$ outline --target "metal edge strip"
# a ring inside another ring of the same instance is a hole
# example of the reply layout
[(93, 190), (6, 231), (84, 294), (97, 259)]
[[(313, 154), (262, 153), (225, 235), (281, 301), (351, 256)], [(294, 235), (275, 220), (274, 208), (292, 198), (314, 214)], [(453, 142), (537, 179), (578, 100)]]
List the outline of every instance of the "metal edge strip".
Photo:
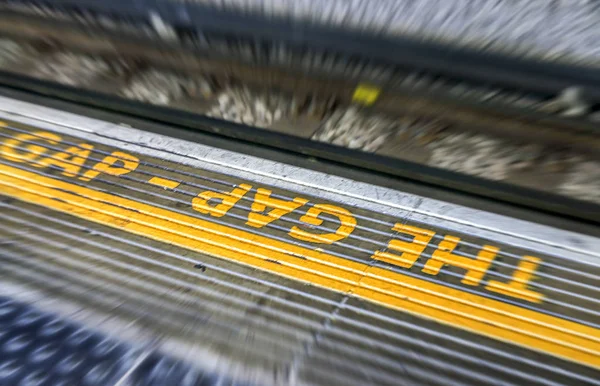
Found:
[(587, 264), (600, 265), (600, 238), (581, 234), (458, 205), (324, 173), (290, 165), (149, 132), (0, 96), (0, 117), (82, 138), (134, 152), (266, 184), (326, 199), (405, 219), (408, 211), (412, 218), (434, 227), (443, 227), (508, 244)]

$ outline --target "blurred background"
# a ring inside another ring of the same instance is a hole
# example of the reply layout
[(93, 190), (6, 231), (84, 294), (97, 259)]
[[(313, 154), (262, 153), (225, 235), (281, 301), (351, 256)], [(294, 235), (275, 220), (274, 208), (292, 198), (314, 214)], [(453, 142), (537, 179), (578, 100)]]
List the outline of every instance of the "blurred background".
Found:
[[(11, 106), (10, 98), (121, 125), (119, 150), (134, 152), (141, 139), (128, 128), (144, 129), (149, 139), (156, 134), (229, 150), (357, 181), (345, 190), (349, 196), (394, 207), (406, 204), (388, 196), (368, 197), (363, 182), (441, 201), (436, 218), (462, 224), (436, 228), (440, 222), (409, 214), (401, 222), (424, 221), (439, 240), (412, 229), (400, 247), (387, 242), (409, 228), (394, 226), (393, 213), (353, 204), (351, 198), (326, 198), (342, 207), (357, 208), (356, 245), (331, 244), (333, 255), (367, 264), (373, 253), (435, 254), (443, 235), (454, 234), (464, 239), (459, 252), (479, 262), (478, 250), (491, 243), (508, 252), (494, 269), (510, 282), (509, 264), (524, 255), (543, 256), (535, 283), (550, 302), (539, 305), (504, 297), (496, 300), (587, 326), (586, 343), (572, 343), (594, 357), (598, 352), (598, 225), (600, 215), (600, 3), (592, 0), (89, 0), (1, 0), (0, 11), (0, 108), (6, 129), (2, 141), (12, 141), (34, 124)], [(544, 345), (516, 342), (505, 332), (478, 341), (463, 331), (478, 330), (467, 323), (459, 334), (447, 326), (465, 323), (424, 317), (414, 310), (404, 314), (351, 295), (342, 296), (307, 279), (293, 282), (271, 270), (188, 250), (170, 239), (148, 241), (143, 234), (110, 233), (111, 241), (93, 238), (105, 231), (84, 221), (54, 216), (41, 198), (16, 205), (22, 198), (4, 185), (5, 230), (0, 230), (0, 385), (243, 385), (462, 384), (569, 385), (598, 384), (598, 359), (574, 366), (568, 361), (577, 355), (559, 351), (549, 354), (559, 362), (546, 362)], [(150, 153), (149, 172), (181, 173), (178, 188), (160, 184), (171, 194), (181, 193), (186, 180), (201, 167)], [(474, 267), (452, 260), (436, 278), (459, 291), (472, 289), (459, 280)], [(243, 167), (257, 175), (274, 176), (280, 170), (225, 155), (217, 161), (234, 169)], [(332, 230), (340, 214), (320, 212), (293, 220)], [(40, 122), (74, 128), (83, 123), (29, 107)], [(212, 170), (202, 183), (223, 182), (227, 191), (245, 188), (232, 175)], [(56, 151), (93, 142), (92, 137), (69, 134)], [(92, 186), (107, 193), (127, 191), (134, 182), (109, 179), (112, 185)], [(264, 207), (287, 208), (287, 204), (259, 201), (257, 192), (250, 210), (274, 217)], [(452, 205), (460, 205), (487, 213), (461, 217)], [(273, 190), (282, 198), (303, 197), (304, 190)], [(408, 272), (423, 276), (424, 257)], [(542, 333), (538, 325), (523, 328), (523, 335)], [(529, 275), (514, 278), (527, 292)], [(361, 217), (378, 224), (361, 231)], [(113, 150), (93, 144), (101, 158)], [(33, 150), (12, 144), (3, 152)], [(517, 272), (530, 274), (535, 268), (518, 265)], [(408, 246), (426, 235), (421, 249)], [(3, 158), (21, 167), (24, 158)], [(515, 242), (503, 237), (520, 229)], [(179, 155), (200, 158), (200, 150)], [(238, 224), (224, 216), (224, 227)], [(268, 237), (290, 237), (268, 231)], [(175, 152), (174, 144), (160, 149)]]

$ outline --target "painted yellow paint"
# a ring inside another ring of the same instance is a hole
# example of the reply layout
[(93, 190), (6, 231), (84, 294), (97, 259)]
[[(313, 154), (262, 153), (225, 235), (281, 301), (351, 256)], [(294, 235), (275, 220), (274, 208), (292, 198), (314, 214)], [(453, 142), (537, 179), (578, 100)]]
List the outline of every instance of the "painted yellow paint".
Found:
[[(256, 228), (261, 228), (285, 215), (286, 215), (297, 209), (308, 202), (308, 200), (301, 198), (295, 198), (291, 201), (277, 198), (271, 196), (272, 192), (270, 189), (258, 188), (256, 192), (246, 224)], [(271, 207), (272, 209), (265, 214), (264, 211)]]
[(73, 177), (78, 175), (82, 167), (85, 163), (91, 152), (94, 146), (86, 143), (70, 147), (63, 152), (58, 152), (42, 159), (38, 162), (35, 163), (42, 168), (50, 166), (54, 166), (63, 169), (63, 175), (70, 177)]
[(499, 248), (485, 244), (481, 249), (475, 259), (459, 255), (453, 252), (460, 242), (460, 238), (446, 235), (425, 265), (422, 271), (431, 275), (437, 275), (445, 264), (461, 268), (467, 271), (461, 282), (468, 285), (474, 286), (478, 285), (485, 275), (492, 263), (499, 249)]
[(514, 273), (512, 279), (509, 283), (504, 283), (494, 280), (490, 280), (486, 288), (488, 290), (510, 296), (519, 298), (531, 302), (542, 303), (543, 297), (541, 293), (528, 289), (529, 284), (533, 278), (541, 259), (531, 256), (524, 256)]
[(351, 261), (328, 254), (215, 223), (58, 180), (6, 165), (0, 165), (0, 190), (5, 195), (76, 216), (94, 222), (257, 268), (332, 290), (353, 294), (367, 300), (500, 340), (509, 342), (600, 369), (600, 330), (484, 297), (369, 265)]
[[(411, 242), (393, 239), (389, 242), (388, 247), (391, 252), (375, 251), (373, 258), (408, 269), (412, 267), (427, 247), (435, 234), (433, 231), (413, 226), (397, 223), (393, 228), (394, 231), (410, 235), (414, 237)], [(400, 252), (400, 254), (396, 253), (392, 252)]]
[[(192, 201), (192, 208), (197, 211), (204, 214), (209, 214), (214, 217), (221, 217), (225, 215), (247, 192), (251, 190), (252, 186), (245, 184), (241, 184), (230, 192), (226, 192), (206, 191), (199, 194)], [(212, 200), (220, 201), (221, 202), (213, 206), (208, 203)]]
[[(2, 147), (2, 157), (17, 162), (28, 162), (37, 167), (57, 166), (63, 169), (63, 175), (73, 177), (79, 173), (93, 146), (85, 143), (78, 146), (73, 146), (64, 151), (45, 156), (47, 149), (38, 145), (36, 142), (57, 144), (61, 137), (53, 133), (38, 131), (32, 134), (20, 134), (6, 141)], [(423, 272), (436, 276), (445, 264), (457, 266), (466, 270), (463, 283), (474, 286), (479, 284), (492, 264), (494, 247), (487, 246), (475, 260), (460, 256), (451, 252), (459, 244), (459, 239), (448, 235), (433, 254), (433, 258), (428, 261)], [(336, 232), (324, 234), (309, 231), (304, 227), (293, 227), (289, 233), (292, 237), (308, 242), (330, 244), (341, 240), (349, 235), (355, 227), (356, 221), (350, 212), (343, 208), (330, 205), (315, 205), (301, 219), (309, 226), (322, 224), (321, 213), (327, 213), (340, 219), (341, 225)], [(393, 229), (414, 236), (412, 243), (393, 239), (388, 245), (389, 251), (375, 251), (373, 258), (408, 269), (412, 267), (434, 235), (433, 231), (398, 223)], [(307, 203), (307, 199), (298, 197), (290, 201), (279, 199), (271, 196), (272, 192), (264, 188), (257, 188), (246, 225), (260, 228)], [(224, 216), (234, 205), (252, 189), (251, 185), (241, 184), (230, 192), (205, 191), (192, 200), (192, 207), (199, 212), (216, 217)], [(103, 173), (115, 175), (123, 175), (135, 170), (138, 165), (137, 157), (117, 151), (106, 157), (83, 175), (80, 179), (87, 181)], [(534, 271), (527, 274), (516, 272), (514, 282), (509, 285), (494, 281), (485, 289), (532, 302), (543, 302), (543, 294), (528, 290), (528, 281), (534, 278)], [(177, 182), (153, 176), (149, 183), (173, 189), (178, 186)], [(525, 262), (520, 267), (537, 269), (538, 264), (533, 265)], [(274, 208), (267, 213), (263, 212), (268, 208)], [(0, 127), (5, 124), (0, 121)]]
[(337, 206), (326, 204), (316, 204), (309, 209), (299, 220), (310, 225), (320, 226), (324, 221), (318, 217), (323, 213), (338, 217), (340, 224), (337, 230), (331, 233), (314, 233), (306, 231), (296, 226), (291, 227), (289, 235), (297, 239), (309, 242), (331, 244), (347, 237), (352, 233), (356, 226), (357, 222), (352, 213), (345, 209)]
[(148, 182), (151, 184), (159, 186), (165, 188), (169, 189), (173, 189), (177, 188), (180, 184), (179, 182), (154, 176)]
[[(12, 139), (6, 140), (0, 148), (0, 154), (7, 159), (14, 162), (34, 162), (45, 153), (48, 149), (42, 146), (34, 144), (29, 144), (23, 147), (23, 142), (34, 141), (42, 141), (50, 143), (52, 145), (57, 145), (61, 141), (61, 137), (53, 133), (38, 131), (30, 134), (28, 133), (24, 133), (16, 135)], [(28, 151), (16, 150), (19, 148), (24, 148)]]
[[(139, 166), (139, 159), (132, 155), (118, 151), (115, 151), (96, 164), (89, 170), (87, 170), (79, 179), (85, 181), (89, 181), (95, 178), (100, 174), (103, 173), (116, 176), (124, 175), (133, 171)], [(124, 166), (115, 166), (121, 164)]]

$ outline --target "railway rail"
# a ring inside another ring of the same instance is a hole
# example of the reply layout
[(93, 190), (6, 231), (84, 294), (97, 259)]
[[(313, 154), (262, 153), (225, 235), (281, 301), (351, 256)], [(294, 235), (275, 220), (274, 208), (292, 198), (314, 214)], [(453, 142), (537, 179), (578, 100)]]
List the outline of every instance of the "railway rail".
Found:
[[(415, 96), (421, 94), (429, 98), (439, 99), (446, 104), (463, 100), (468, 105), (474, 105), (496, 111), (503, 107), (518, 115), (518, 109), (562, 112), (564, 116), (583, 116), (594, 122), (597, 118), (594, 79), (599, 76), (594, 71), (575, 67), (568, 67), (554, 72), (545, 70), (546, 63), (531, 63), (520, 66), (503, 57), (472, 58), (474, 54), (459, 51), (452, 53), (442, 46), (433, 48), (422, 42), (414, 42), (408, 47), (378, 48), (378, 52), (397, 52), (407, 63), (394, 61), (370, 51), (369, 47), (378, 46), (376, 39), (361, 43), (351, 52), (328, 45), (319, 49), (322, 39), (308, 40), (314, 34), (327, 38), (331, 33), (305, 28), (295, 34), (303, 36), (300, 42), (290, 41), (287, 30), (279, 22), (269, 26), (269, 34), (263, 36), (263, 29), (255, 27), (261, 22), (251, 19), (242, 19), (226, 12), (220, 13), (200, 5), (190, 7), (201, 7), (193, 13), (194, 18), (187, 27), (166, 16), (176, 11), (154, 10), (159, 6), (151, 2), (133, 12), (127, 2), (98, 4), (82, 1), (10, 1), (0, 4), (6, 9), (5, 16), (6, 29), (13, 33), (22, 28), (11, 28), (11, 24), (22, 22), (24, 16), (28, 25), (46, 21), (46, 31), (30, 31), (38, 38), (40, 33), (54, 35), (48, 30), (48, 22), (53, 26), (57, 20), (66, 25), (92, 28), (91, 34), (117, 32), (116, 40), (124, 35), (135, 38), (151, 38), (153, 45), (158, 40), (170, 47), (177, 47), (203, 54), (211, 54), (261, 66), (292, 68), (294, 72), (309, 72), (329, 78), (370, 82), (379, 86), (382, 101), (387, 99), (386, 93)], [(533, 114), (529, 111), (528, 118), (552, 125), (558, 120), (543, 120), (543, 114)], [(576, 126), (594, 130), (592, 125), (581, 122), (576, 125), (567, 120), (561, 122), (561, 126)], [(427, 63), (410, 63), (410, 59), (425, 57)], [(457, 68), (462, 68), (466, 63), (471, 63), (469, 68), (462, 69), (460, 74), (451, 74)], [(348, 36), (337, 40), (356, 41), (358, 36)], [(65, 39), (65, 29), (59, 29), (60, 40)], [(273, 31), (278, 29), (281, 39), (275, 39)], [(498, 74), (510, 80), (495, 81)], [(364, 103), (373, 103), (373, 97), (365, 97)], [(429, 62), (438, 63), (435, 69), (430, 68)], [(520, 74), (520, 67), (528, 67), (524, 74)], [(160, 2), (176, 7), (176, 2)], [(134, 40), (127, 48), (139, 42)]]
[[(339, 166), (320, 164), (317, 171), (305, 168), (298, 156), (153, 123), (62, 103), (59, 110), (37, 96), (37, 104), (5, 96), (0, 97), (0, 218), (0, 285), (5, 298), (0, 301), (0, 321), (3, 325), (0, 350), (15, 354), (2, 360), (0, 376), (11, 380), (81, 382), (91, 385), (132, 384), (246, 385), (460, 384), (597, 385), (600, 366), (597, 283), (600, 267), (598, 227), (576, 223), (572, 231), (547, 225), (539, 213), (523, 220), (337, 175)], [(97, 363), (83, 362), (78, 371), (65, 372), (75, 351), (87, 358), (104, 358)]]
[[(452, 74), (454, 70), (472, 59), (465, 53), (447, 54), (440, 46), (436, 50), (428, 48), (425, 43), (417, 43), (399, 52), (406, 61), (427, 55), (418, 51), (430, 52), (428, 62), (438, 62), (438, 68), (431, 69), (426, 63), (398, 63), (378, 57), (367, 49), (376, 42), (359, 44), (364, 51), (343, 52), (343, 48), (327, 47), (319, 48), (319, 39), (310, 44), (306, 37), (299, 46), (285, 39), (286, 32), (280, 32), (282, 38), (264, 37), (252, 31), (257, 23), (249, 20), (243, 30), (229, 29), (228, 14), (219, 15), (210, 12), (198, 21), (208, 30), (181, 31), (167, 25), (160, 18), (153, 22), (127, 22), (80, 11), (50, 7), (52, 2), (29, 8), (24, 1), (20, 13), (7, 9), (3, 16), (3, 34), (37, 38), (42, 36), (61, 41), (72, 47), (102, 54), (114, 54), (114, 50), (135, 53), (138, 59), (156, 61), (160, 64), (167, 60), (170, 66), (199, 66), (198, 61), (211, 68), (235, 65), (253, 65), (253, 70), (261, 75), (261, 70), (275, 72), (273, 81), (285, 87), (286, 79), (277, 79), (285, 73), (291, 78), (313, 76), (319, 81), (324, 78), (331, 81), (328, 88), (311, 82), (312, 92), (336, 90), (335, 96), (343, 101), (357, 100), (368, 105), (375, 103), (383, 110), (394, 110), (392, 106), (416, 97), (467, 110), (477, 107), (488, 113), (505, 114), (525, 120), (566, 128), (594, 131), (594, 124), (598, 119), (595, 87), (592, 81), (595, 75), (578, 68), (571, 68), (571, 72), (582, 78), (559, 81), (561, 77), (554, 72), (544, 76), (543, 64), (530, 64), (531, 69), (524, 75), (508, 64), (502, 64), (499, 58), (487, 58), (497, 64), (487, 66), (476, 60), (460, 74)], [(358, 82), (366, 82), (378, 90), (366, 95), (357, 95), (354, 91)], [(493, 78), (501, 74), (512, 81), (498, 81)], [(139, 44), (158, 47), (162, 49), (140, 49)], [(260, 75), (255, 82), (263, 82), (270, 77)], [(84, 36), (76, 31), (82, 27), (88, 29)], [(213, 23), (201, 23), (205, 19), (213, 19)], [(213, 64), (207, 63), (207, 56), (213, 58)], [(166, 54), (161, 58), (157, 57), (157, 51)], [(575, 121), (559, 117), (581, 118)], [(101, 35), (100, 41), (89, 37)], [(222, 29), (215, 29), (218, 22)], [(29, 27), (22, 28), (25, 21)]]

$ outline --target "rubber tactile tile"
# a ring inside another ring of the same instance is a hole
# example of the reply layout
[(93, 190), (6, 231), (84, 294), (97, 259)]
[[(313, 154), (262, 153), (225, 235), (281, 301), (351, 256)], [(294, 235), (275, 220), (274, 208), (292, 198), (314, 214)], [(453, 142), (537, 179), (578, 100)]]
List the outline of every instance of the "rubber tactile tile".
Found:
[[(135, 348), (75, 323), (67, 321), (6, 297), (0, 297), (0, 386), (103, 386), (117, 384), (134, 365), (141, 352)], [(223, 375), (205, 373), (190, 366), (182, 361), (173, 359), (157, 353), (153, 353), (145, 359), (127, 380), (127, 385), (144, 386), (158, 386), (173, 385), (190, 386), (235, 385), (244, 386), (228, 379)]]

